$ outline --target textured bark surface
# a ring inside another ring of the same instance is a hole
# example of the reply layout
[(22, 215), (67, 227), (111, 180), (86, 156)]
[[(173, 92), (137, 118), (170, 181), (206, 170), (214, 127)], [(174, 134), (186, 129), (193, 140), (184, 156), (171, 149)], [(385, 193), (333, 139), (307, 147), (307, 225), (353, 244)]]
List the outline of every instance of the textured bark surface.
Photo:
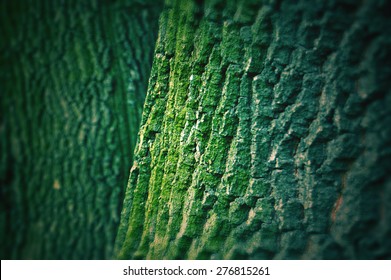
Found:
[(116, 247), (118, 258), (217, 259), (249, 258), (254, 259), (285, 258), (391, 258), (391, 188), (390, 171), (391, 137), (390, 52), (391, 28), (389, 19), (391, 8), (387, 1), (210, 1), (204, 2), (168, 1), (161, 18), (159, 35), (135, 158), (126, 193)]
[(157, 33), (159, 7), (157, 0), (145, 5), (142, 1), (69, 1), (36, 0), (30, 1), (0, 1), (0, 54), (1, 120), (0, 124), (1, 142), (1, 197), (0, 222), (1, 258), (86, 259), (112, 258), (112, 250), (118, 226), (124, 191), (128, 177), (151, 66)]

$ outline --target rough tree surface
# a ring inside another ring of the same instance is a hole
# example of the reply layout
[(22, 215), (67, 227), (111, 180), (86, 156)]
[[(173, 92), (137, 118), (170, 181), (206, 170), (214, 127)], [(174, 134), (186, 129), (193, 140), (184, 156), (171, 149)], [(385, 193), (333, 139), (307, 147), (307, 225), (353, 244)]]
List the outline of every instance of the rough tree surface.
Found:
[(0, 123), (1, 149), (1, 167), (0, 171), (1, 189), (0, 224), (1, 258), (46, 259), (91, 259), (112, 258), (112, 250), (118, 226), (124, 191), (128, 177), (151, 66), (157, 31), (159, 7), (154, 0), (148, 5), (134, 0), (126, 1), (54, 1), (50, 0), (18, 1), (13, 0), (0, 2), (0, 55), (1, 119)]
[(116, 246), (118, 258), (177, 259), (256, 259), (391, 258), (391, 159), (391, 109), (390, 78), (391, 48), (390, 3), (386, 1), (222, 1), (179, 1), (167, 1), (160, 23), (160, 29), (135, 157), (127, 189)]

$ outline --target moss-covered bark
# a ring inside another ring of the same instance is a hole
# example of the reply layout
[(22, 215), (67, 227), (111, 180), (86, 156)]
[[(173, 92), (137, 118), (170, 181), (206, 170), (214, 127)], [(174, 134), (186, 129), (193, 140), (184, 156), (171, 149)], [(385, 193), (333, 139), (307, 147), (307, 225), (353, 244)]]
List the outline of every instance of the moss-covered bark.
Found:
[(135, 158), (126, 193), (116, 247), (118, 258), (178, 259), (289, 258), (391, 258), (391, 157), (391, 96), (390, 92), (391, 28), (388, 18), (391, 8), (387, 1), (272, 1), (178, 1), (167, 1), (161, 18), (159, 35)]
[(92, 259), (111, 258), (113, 245), (119, 221), (119, 216), (136, 138), (150, 70), (157, 32), (158, 16), (160, 10), (159, 1), (111, 1), (12, 0), (0, 2), (0, 62), (1, 118), (0, 122), (1, 156), (0, 178), (1, 182), (0, 239), (1, 258), (46, 259)]

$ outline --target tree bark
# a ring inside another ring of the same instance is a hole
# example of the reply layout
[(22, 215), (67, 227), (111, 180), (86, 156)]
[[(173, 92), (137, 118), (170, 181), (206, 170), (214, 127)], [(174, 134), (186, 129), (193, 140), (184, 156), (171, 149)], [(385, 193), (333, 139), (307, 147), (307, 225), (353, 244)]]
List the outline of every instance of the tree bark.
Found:
[(160, 28), (135, 156), (125, 197), (116, 246), (117, 258), (146, 259), (364, 259), (391, 258), (391, 171), (391, 126), (390, 23), (387, 19), (391, 8), (385, 1), (218, 1), (175, 1), (167, 1), (161, 19)]
[(1, 31), (0, 50), (1, 108), (1, 163), (0, 176), (1, 180), (0, 247), (1, 258), (44, 259), (100, 259), (113, 257), (113, 246), (118, 226), (124, 191), (128, 177), (151, 66), (158, 25), (159, 1), (94, 1), (37, 0), (33, 1), (0, 1), (0, 25)]

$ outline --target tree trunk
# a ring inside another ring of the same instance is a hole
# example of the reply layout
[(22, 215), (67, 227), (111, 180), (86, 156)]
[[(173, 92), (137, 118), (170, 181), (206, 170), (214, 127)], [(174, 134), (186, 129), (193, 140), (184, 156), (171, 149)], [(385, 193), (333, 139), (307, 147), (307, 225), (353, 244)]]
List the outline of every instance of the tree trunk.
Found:
[(390, 68), (391, 28), (388, 18), (391, 5), (385, 1), (221, 1), (178, 1), (168, 1), (161, 17), (159, 34), (134, 162), (126, 192), (116, 246), (117, 258), (152, 259), (264, 259), (391, 258), (391, 156), (391, 82)]
[(0, 244), (1, 258), (46, 259), (93, 259), (110, 258), (118, 226), (124, 191), (128, 176), (153, 56), (160, 8), (156, 1), (144, 4), (137, 0), (113, 1), (67, 1), (38, 0), (34, 1), (1, 1), (0, 8), (0, 68), (1, 90), (1, 166), (0, 173), (1, 183)]

